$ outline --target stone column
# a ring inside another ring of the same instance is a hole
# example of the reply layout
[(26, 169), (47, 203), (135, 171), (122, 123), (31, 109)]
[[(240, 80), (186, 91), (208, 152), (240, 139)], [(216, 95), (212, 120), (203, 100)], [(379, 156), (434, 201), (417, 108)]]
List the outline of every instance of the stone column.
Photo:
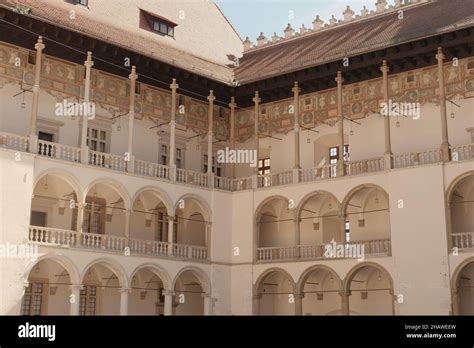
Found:
[(452, 315), (459, 315), (459, 293), (457, 289), (452, 289), (452, 295), (451, 293), (452, 301)]
[(164, 305), (164, 314), (165, 316), (169, 316), (173, 315), (172, 311), (173, 299), (175, 294), (174, 291), (170, 290), (163, 290), (163, 294), (165, 298)]
[(342, 84), (344, 80), (340, 71), (338, 71), (337, 76), (335, 80), (337, 83), (337, 101), (338, 123), (338, 127), (339, 145), (338, 143), (339, 151), (339, 158), (337, 162), (337, 176), (343, 176), (345, 171), (344, 170), (344, 133), (343, 122), (344, 118), (343, 114), (342, 95)]
[(301, 90), (298, 86), (298, 82), (295, 82), (292, 90), (294, 95), (294, 101), (293, 105), (294, 109), (294, 136), (295, 134), (294, 143), (294, 157), (293, 178), (293, 182), (298, 184), (299, 180), (299, 172), (301, 168), (300, 163), (300, 135), (299, 112), (299, 94)]
[[(391, 149), (390, 119), (391, 115), (389, 112), (387, 115), (383, 115), (384, 117), (385, 141), (385, 150), (384, 157), (385, 169), (391, 169), (393, 166), (393, 155)], [(388, 76), (389, 68), (386, 60), (383, 60), (383, 63), (380, 69), (383, 75), (383, 100), (388, 109), (389, 99), (389, 93)]]
[(439, 93), (441, 124), (442, 137), (441, 150), (442, 161), (450, 161), (450, 146), (448, 138), (447, 117), (446, 101), (445, 84), (444, 71), (443, 62), (445, 58), (441, 47), (439, 47), (437, 52), (436, 57), (438, 64), (438, 73), (439, 89)]
[(213, 314), (213, 304), (212, 297), (210, 294), (204, 293), (206, 294), (202, 294), (202, 296), (204, 299), (204, 315), (208, 316)]
[(254, 98), (252, 99), (254, 103), (254, 136), (257, 165), (254, 170), (253, 181), (253, 188), (257, 188), (258, 184), (258, 171), (259, 149), (259, 113), (260, 109), (259, 104), (262, 101), (259, 97), (259, 92), (257, 91), (256, 90)]
[(70, 315), (79, 315), (80, 313), (80, 290), (82, 290), (83, 286), (82, 284), (74, 284), (69, 287), (70, 288), (72, 297), (71, 296), (69, 300), (70, 302)]
[(341, 297), (341, 315), (346, 315), (347, 317), (350, 313), (349, 298), (351, 294), (351, 292), (350, 291), (344, 292), (346, 291), (342, 291), (338, 293)]
[[(85, 203), (82, 203), (76, 202), (77, 211), (76, 228), (76, 229), (78, 233), (82, 233), (83, 231), (83, 227), (84, 211), (84, 207)], [(81, 236), (78, 236), (78, 240), (80, 240)]]
[[(230, 111), (230, 150), (235, 150), (235, 109), (237, 105), (235, 102), (235, 97), (231, 97), (231, 102), (229, 103)], [(235, 163), (231, 163), (229, 167), (230, 171), (229, 176), (231, 178), (235, 178)]]
[(125, 245), (127, 248), (130, 244), (130, 238), (131, 220), (131, 210), (129, 209), (125, 210), (124, 209), (125, 219), (125, 236), (126, 242), (125, 240)]
[(300, 293), (296, 293), (298, 294), (295, 294), (295, 315), (298, 316), (302, 316), (303, 314), (303, 302), (304, 294)]
[(208, 156), (207, 165), (208, 187), (214, 187), (214, 175), (216, 175), (212, 172), (212, 168), (213, 162), (212, 163), (213, 151), (213, 108), (215, 97), (212, 90), (210, 90), (210, 94), (207, 98), (209, 102), (208, 113), (208, 150), (207, 152)]
[(170, 179), (174, 182), (176, 179), (176, 165), (175, 161), (176, 145), (176, 139), (175, 141), (176, 135), (176, 108), (177, 90), (180, 86), (176, 83), (176, 79), (173, 79), (170, 87), (172, 92), (171, 101), (171, 106), (170, 129), (170, 154), (169, 158), (170, 174)]
[(253, 295), (252, 301), (253, 299), (252, 309), (253, 315), (259, 315), (260, 313), (260, 302), (262, 295), (263, 294), (255, 294), (257, 295)]
[[(94, 63), (92, 60), (92, 52), (87, 52), (87, 58), (84, 64), (85, 66), (85, 79), (84, 84), (85, 82), (84, 95), (84, 102), (87, 106), (87, 110), (92, 110), (89, 108), (90, 98), (91, 76), (91, 70)], [(81, 120), (81, 137), (80, 141), (81, 153), (81, 163), (88, 163), (89, 155), (89, 148), (87, 144), (87, 140), (88, 118), (84, 115), (82, 115)]]
[(133, 132), (134, 128), (135, 108), (135, 90), (136, 80), (138, 76), (136, 72), (136, 67), (132, 65), (132, 70), (129, 76), (130, 82), (130, 89), (129, 116), (128, 143), (128, 151), (127, 149), (128, 154), (127, 171), (130, 172), (134, 172), (134, 166), (135, 164), (133, 152)]
[(168, 215), (168, 236), (167, 234), (168, 240), (168, 255), (171, 256), (173, 255), (174, 228), (174, 224), (175, 216)]
[(39, 98), (40, 88), (40, 82), (42, 63), (42, 52), (45, 47), (43, 41), (42, 36), (39, 36), (36, 45), (35, 43), (36, 55), (35, 75), (34, 84), (32, 90), (33, 95), (32, 102), (32, 106), (30, 122), (29, 145), (29, 152), (36, 153), (38, 144), (37, 125), (37, 119)]
[(211, 253), (212, 255), (211, 240), (212, 242), (211, 235), (211, 231), (212, 223), (208, 221), (206, 221), (205, 224), (205, 243), (207, 250), (207, 258), (208, 260), (212, 260), (213, 259)]
[(300, 225), (301, 219), (298, 217), (297, 216), (294, 220), (294, 226), (295, 234), (294, 238), (295, 254), (295, 258), (299, 258), (300, 257), (299, 253), (300, 237)]
[(120, 315), (128, 315), (128, 309), (129, 295), (131, 291), (131, 289), (129, 288), (121, 288), (120, 291)]

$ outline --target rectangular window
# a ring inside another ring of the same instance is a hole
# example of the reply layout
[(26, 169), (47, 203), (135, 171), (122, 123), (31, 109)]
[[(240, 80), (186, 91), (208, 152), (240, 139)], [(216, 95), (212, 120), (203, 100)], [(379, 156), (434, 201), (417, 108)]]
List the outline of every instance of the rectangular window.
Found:
[(100, 234), (105, 234), (105, 225), (106, 211), (105, 200), (100, 198), (88, 197), (86, 200), (86, 205), (84, 209), (83, 232), (89, 233)]
[(103, 153), (107, 152), (108, 146), (108, 139), (107, 132), (103, 130), (92, 128), (88, 128), (87, 133), (87, 146), (88, 144), (90, 150), (94, 151), (103, 152)]
[(21, 311), (21, 315), (41, 315), (42, 311), (43, 297), (43, 292), (44, 288), (43, 283), (38, 283), (32, 282), (25, 288), (25, 292), (22, 300)]
[[(330, 147), (329, 152), (329, 164), (331, 164), (332, 165), (331, 170), (331, 176), (334, 177), (337, 175), (337, 169), (336, 165), (339, 159), (339, 148), (340, 147), (336, 146), (334, 147)], [(348, 161), (349, 159), (349, 145), (344, 145), (344, 158), (343, 156), (344, 161)]]
[(160, 150), (160, 161), (159, 163), (163, 165), (168, 165), (168, 146), (166, 145), (161, 145)]
[(184, 167), (183, 162), (184, 164), (183, 157), (183, 152), (181, 148), (176, 148), (175, 157), (176, 167), (178, 168), (182, 168)]
[(81, 291), (80, 289), (80, 302), (79, 309), (80, 315), (85, 316), (93, 316), (96, 314), (97, 292), (97, 286), (91, 286), (85, 285)]
[(46, 227), (47, 219), (47, 213), (45, 212), (32, 211), (31, 214), (30, 221), (30, 225), (34, 226), (45, 227)]
[(174, 29), (173, 25), (167, 23), (163, 21), (157, 19), (153, 19), (153, 27), (152, 25), (153, 31), (154, 31), (163, 35), (168, 35), (166, 36), (174, 37)]
[[(222, 176), (222, 164), (220, 163), (216, 163), (216, 158), (214, 155), (212, 158), (212, 173), (213, 173), (217, 176)], [(208, 156), (206, 153), (203, 158), (203, 169), (204, 173), (207, 173), (208, 167)]]
[(88, 0), (75, 0), (76, 3), (84, 6), (88, 6)]
[(258, 174), (261, 175), (270, 174), (270, 158), (266, 158), (264, 159), (260, 159), (258, 162)]

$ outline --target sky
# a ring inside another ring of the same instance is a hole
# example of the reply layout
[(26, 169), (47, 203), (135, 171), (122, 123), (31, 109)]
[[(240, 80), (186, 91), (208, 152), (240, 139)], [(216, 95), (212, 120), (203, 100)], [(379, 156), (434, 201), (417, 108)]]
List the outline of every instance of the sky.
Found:
[[(333, 14), (338, 19), (344, 19), (342, 15), (348, 4), (357, 16), (364, 5), (370, 10), (374, 10), (376, 0), (214, 0), (218, 5), (240, 35), (243, 40), (247, 35), (251, 41), (255, 43), (257, 38), (262, 31), (269, 40), (275, 31), (279, 36), (283, 36), (283, 31), (289, 22), (295, 30), (298, 30), (304, 22), (306, 28), (312, 28), (312, 22), (317, 14), (326, 24)], [(394, 0), (388, 0), (389, 5), (393, 5)]]

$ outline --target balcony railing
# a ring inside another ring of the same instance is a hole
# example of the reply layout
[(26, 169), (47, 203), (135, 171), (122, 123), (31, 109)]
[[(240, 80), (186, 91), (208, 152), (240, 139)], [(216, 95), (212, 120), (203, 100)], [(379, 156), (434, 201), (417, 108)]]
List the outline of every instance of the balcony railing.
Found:
[(467, 232), (465, 233), (453, 233), (451, 234), (452, 246), (457, 248), (460, 249), (473, 249), (474, 247), (474, 232)]
[[(301, 259), (310, 260), (326, 260), (348, 258), (346, 253), (343, 257), (338, 257), (337, 254), (333, 256), (325, 256), (326, 245), (297, 245), (299, 246), (279, 247), (271, 247), (257, 248), (257, 262), (284, 261)], [(346, 250), (350, 249), (362, 251), (362, 245), (363, 247), (363, 257), (370, 256), (391, 256), (391, 239), (379, 239), (381, 240), (357, 241), (343, 244)]]
[(28, 239), (30, 243), (49, 246), (54, 246), (85, 249), (104, 250), (123, 254), (127, 245), (130, 249), (130, 253), (140, 255), (169, 256), (169, 251), (172, 250), (172, 257), (181, 258), (204, 261), (208, 259), (208, 254), (207, 247), (178, 244), (170, 244), (166, 242), (136, 239), (119, 236), (88, 233), (81, 233), (74, 231), (46, 227), (30, 226), (29, 229)]
[[(203, 187), (211, 187), (228, 191), (238, 191), (257, 188), (292, 184), (297, 179), (301, 183), (333, 178), (338, 176), (336, 165), (332, 164), (306, 169), (301, 169), (296, 173), (300, 176), (294, 179), (295, 171), (290, 171), (261, 175), (253, 177), (233, 178), (212, 176), (212, 180), (204, 173), (178, 168), (174, 176), (170, 166), (134, 159), (133, 166), (127, 161), (126, 157), (112, 154), (89, 150), (88, 161), (89, 165), (125, 172), (131, 171), (140, 175), (167, 180), (174, 180), (178, 182)], [(38, 139), (36, 153), (39, 155), (66, 161), (80, 163), (82, 157), (81, 148), (46, 141)], [(440, 148), (423, 151), (393, 155), (393, 168), (401, 168), (442, 162), (442, 157)], [(344, 162), (344, 175), (351, 176), (386, 170), (384, 156), (356, 161)], [(19, 151), (29, 151), (30, 142), (28, 137), (8, 133), (0, 132), (0, 146)], [(452, 161), (474, 160), (474, 144), (451, 146), (451, 153)]]

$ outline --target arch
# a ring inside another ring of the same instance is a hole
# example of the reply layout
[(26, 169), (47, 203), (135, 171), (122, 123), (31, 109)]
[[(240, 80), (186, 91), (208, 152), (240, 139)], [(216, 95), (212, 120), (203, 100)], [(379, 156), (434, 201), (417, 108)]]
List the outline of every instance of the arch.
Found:
[(328, 191), (322, 190), (318, 190), (310, 193), (304, 196), (298, 205), (296, 211), (297, 211), (296, 215), (298, 219), (302, 217), (301, 216), (302, 210), (307, 203), (314, 197), (321, 194), (322, 195), (327, 195), (331, 198), (332, 198), (336, 201), (338, 208), (339, 211), (341, 211), (342, 204), (341, 203), (334, 194), (333, 194)]
[(178, 208), (181, 200), (190, 199), (196, 202), (199, 207), (201, 208), (202, 212), (205, 216), (204, 217), (207, 222), (211, 222), (212, 220), (212, 211), (209, 205), (205, 199), (198, 195), (197, 194), (187, 193), (178, 198), (171, 213), (175, 215)]
[(131, 283), (134, 276), (141, 270), (145, 269), (149, 269), (156, 275), (161, 279), (165, 287), (165, 290), (171, 290), (172, 281), (167, 271), (160, 266), (156, 264), (150, 263), (145, 263), (147, 264), (142, 264), (136, 267), (132, 273), (131, 274), (129, 279), (129, 283), (128, 287), (131, 287)]
[(45, 170), (40, 173), (34, 178), (33, 190), (37, 185), (45, 176), (50, 175), (56, 175), (62, 177), (74, 190), (76, 194), (78, 202), (83, 202), (84, 199), (82, 187), (79, 182), (77, 178), (72, 174), (62, 169), (52, 168)]
[(377, 269), (388, 276), (391, 292), (393, 293), (394, 286), (393, 283), (393, 279), (390, 273), (382, 266), (376, 263), (372, 262), (361, 262), (363, 263), (359, 263), (348, 271), (343, 281), (343, 291), (345, 292), (349, 292), (351, 283), (356, 274), (363, 268), (368, 267), (373, 267)]
[(111, 178), (99, 178), (89, 183), (85, 190), (82, 203), (85, 203), (86, 198), (90, 191), (93, 187), (100, 184), (104, 184), (110, 186), (123, 200), (125, 209), (129, 210), (131, 207), (130, 195), (124, 185), (116, 180)]
[(459, 284), (460, 276), (462, 272), (465, 268), (466, 267), (472, 263), (474, 263), (474, 257), (469, 257), (462, 262), (457, 266), (452, 274), (451, 281), (451, 287), (452, 291), (453, 289), (457, 290)]
[(159, 200), (163, 203), (166, 208), (167, 212), (169, 215), (174, 214), (174, 210), (171, 198), (169, 196), (166, 192), (155, 186), (153, 186), (149, 185), (142, 188), (137, 191), (133, 196), (130, 207), (133, 207), (133, 205), (138, 197), (143, 193), (149, 191), (154, 193)]
[(337, 281), (339, 289), (343, 289), (343, 284), (341, 279), (337, 273), (331, 268), (325, 265), (318, 264), (310, 267), (305, 270), (301, 275), (297, 283), (297, 289), (298, 293), (302, 293), (303, 292), (305, 283), (309, 276), (315, 271), (320, 270), (324, 270), (330, 273), (333, 277)]
[(446, 196), (445, 196), (447, 204), (449, 204), (450, 200), (451, 197), (454, 191), (454, 190), (458, 184), (468, 177), (473, 176), (474, 176), (474, 170), (470, 170), (472, 171), (469, 171), (459, 175), (454, 179), (451, 182), (446, 190)]
[(51, 261), (55, 262), (64, 268), (68, 273), (72, 284), (76, 284), (76, 285), (81, 283), (82, 277), (80, 277), (79, 273), (73, 262), (67, 257), (63, 255), (59, 255), (51, 253), (48, 253), (30, 262), (27, 266), (23, 275), (22, 281), (25, 283), (28, 281), (28, 278), (32, 270), (39, 262), (51, 260)]
[(254, 285), (255, 294), (259, 294), (262, 286), (263, 284), (263, 280), (268, 276), (273, 273), (281, 273), (286, 276), (291, 280), (291, 285), (293, 289), (293, 293), (296, 293), (297, 288), (295, 282), (293, 278), (289, 272), (281, 268), (277, 267), (273, 267), (262, 272), (257, 279)]
[(254, 216), (254, 220), (255, 224), (258, 223), (258, 218), (265, 206), (270, 202), (276, 200), (283, 200), (288, 202), (290, 200), (284, 196), (280, 195), (273, 195), (266, 198), (261, 202), (260, 202), (255, 211)]
[(173, 281), (173, 289), (175, 288), (178, 280), (183, 273), (187, 272), (191, 272), (200, 282), (202, 287), (205, 294), (210, 295), (211, 293), (211, 283), (209, 278), (207, 274), (201, 269), (197, 267), (193, 266), (188, 266), (183, 268), (178, 272)]
[(84, 283), (84, 279), (88, 271), (93, 267), (97, 265), (104, 265), (112, 271), (118, 277), (119, 283), (123, 288), (128, 287), (129, 283), (126, 272), (122, 266), (117, 262), (113, 260), (106, 258), (102, 258), (91, 261), (85, 268), (82, 273), (80, 279), (82, 285)]
[[(385, 189), (378, 185), (369, 183), (365, 183), (367, 184), (362, 184), (355, 187), (348, 192), (344, 198), (341, 205), (341, 210), (344, 214), (346, 212), (347, 206), (350, 201), (357, 192), (365, 188), (372, 188), (377, 189), (383, 194), (387, 201), (389, 203), (389, 195), (388, 194)], [(390, 208), (390, 204), (389, 204), (388, 205), (389, 210)]]

